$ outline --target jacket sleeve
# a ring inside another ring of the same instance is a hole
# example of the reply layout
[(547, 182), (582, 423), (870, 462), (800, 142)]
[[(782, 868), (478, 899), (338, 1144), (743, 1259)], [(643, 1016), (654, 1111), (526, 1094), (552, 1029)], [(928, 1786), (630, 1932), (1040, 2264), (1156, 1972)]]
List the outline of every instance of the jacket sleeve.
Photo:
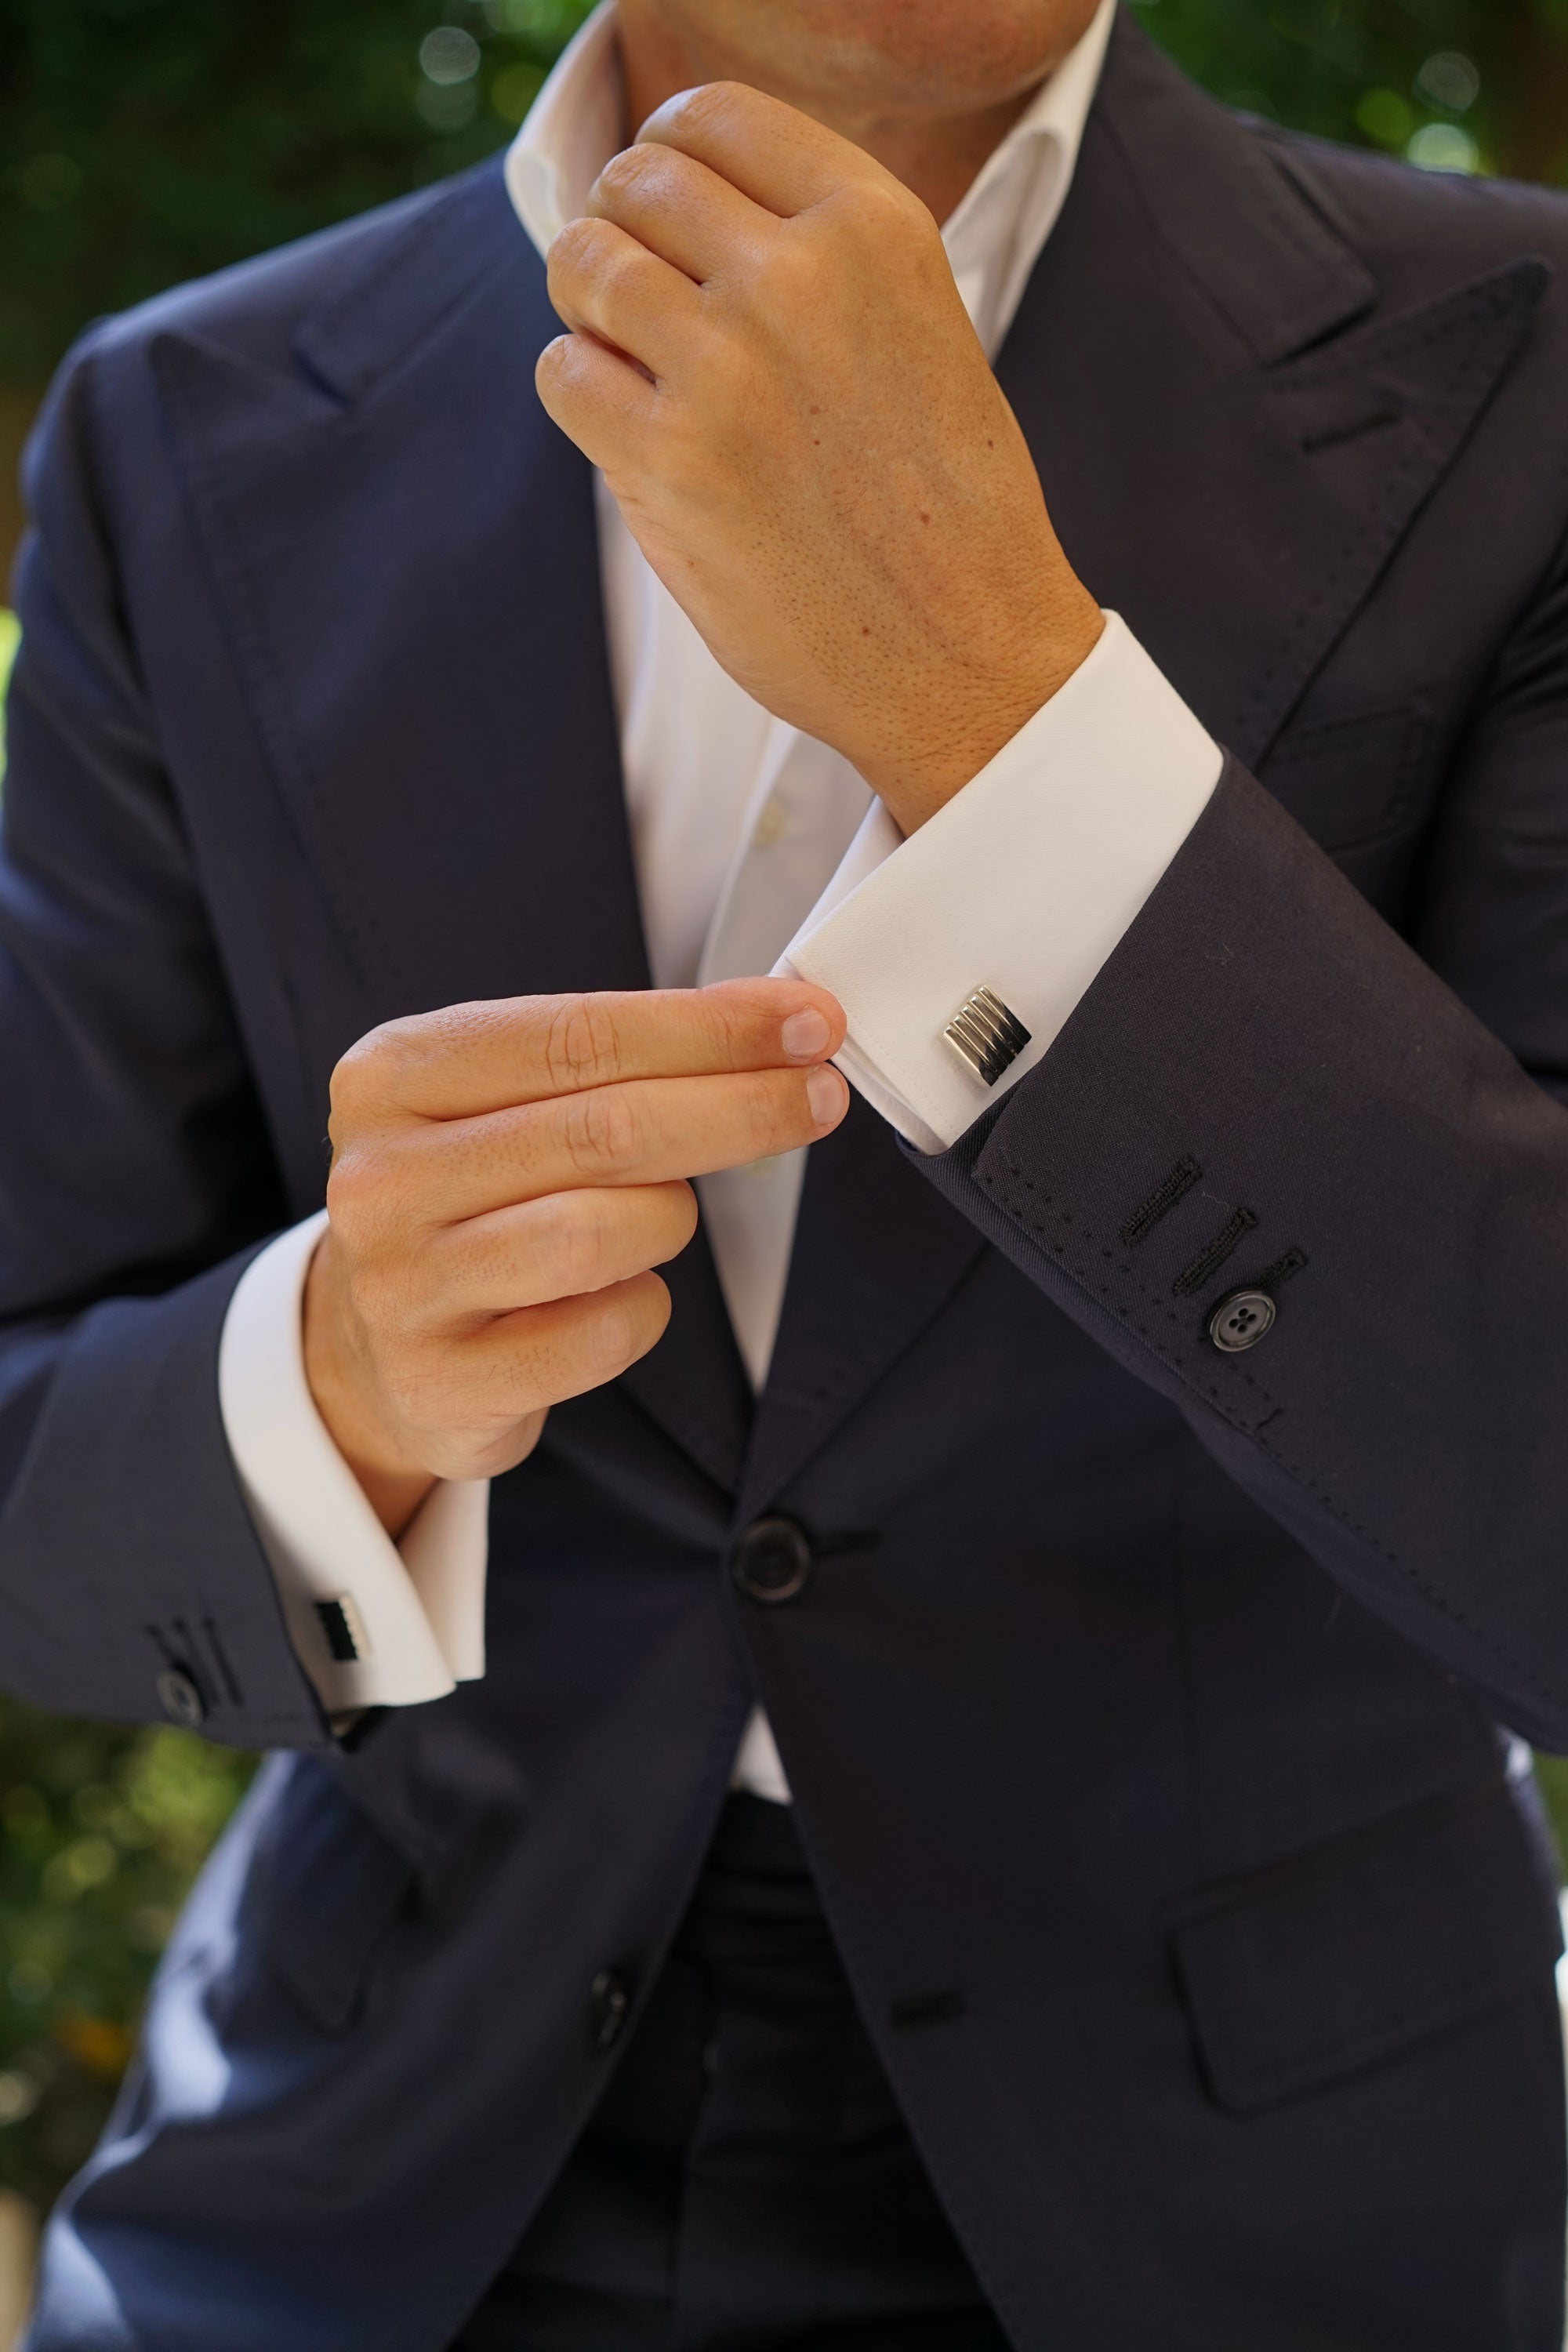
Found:
[(47, 1707), (137, 1721), (172, 1711), (235, 1745), (320, 1745), (330, 1736), (289, 1641), (268, 1569), (237, 1486), (219, 1417), (216, 1361), (227, 1300), (258, 1241), (289, 1217), (191, 858), (164, 773), (93, 491), (90, 348), (63, 373), (29, 453), (27, 489), (36, 525), (20, 559), (16, 593), (24, 632), (9, 695), (0, 849), (0, 1685)]
[[(1458, 763), (1427, 852), (1409, 942), (1370, 906), (1271, 796), (1234, 761), (1171, 867), (1040, 1066), (950, 1150), (919, 1164), (993, 1241), (1127, 1369), (1170, 1398), (1223, 1467), (1357, 1596), (1486, 1693), (1501, 1717), (1545, 1747), (1568, 1749), (1568, 575), (1549, 586), (1514, 637)], [(1266, 1293), (1278, 1318), (1254, 1346), (1226, 1352), (1208, 1328), (1220, 1303), (1246, 1287)]]

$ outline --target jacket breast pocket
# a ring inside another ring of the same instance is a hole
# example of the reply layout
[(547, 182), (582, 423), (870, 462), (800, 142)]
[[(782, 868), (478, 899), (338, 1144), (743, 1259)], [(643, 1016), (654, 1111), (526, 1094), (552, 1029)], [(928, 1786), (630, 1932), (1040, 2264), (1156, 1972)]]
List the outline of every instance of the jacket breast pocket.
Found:
[(1273, 749), (1260, 771), (1262, 780), (1323, 848), (1342, 860), (1359, 856), (1406, 833), (1422, 815), (1433, 730), (1431, 716), (1425, 703), (1413, 702), (1292, 728)]
[(1514, 1790), (1501, 1780), (1429, 1804), (1366, 1832), (1198, 1894), (1174, 1911), (1171, 1948), (1206, 2086), (1221, 2108), (1242, 2115), (1298, 2096), (1395, 2057), (1546, 1981), (1563, 1948), (1552, 1866)]
[(332, 2034), (347, 2031), (359, 2014), (378, 1955), (415, 1899), (416, 1880), (412, 1864), (347, 1800), (331, 1771), (314, 1757), (289, 1757), (273, 1804), (258, 1838), (241, 1910), (241, 1944), (319, 2028)]

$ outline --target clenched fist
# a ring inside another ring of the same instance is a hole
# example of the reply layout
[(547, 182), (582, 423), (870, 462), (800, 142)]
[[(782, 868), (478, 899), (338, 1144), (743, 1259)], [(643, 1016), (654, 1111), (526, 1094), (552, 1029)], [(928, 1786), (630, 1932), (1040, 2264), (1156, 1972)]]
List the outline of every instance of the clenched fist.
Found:
[(668, 1321), (669, 1293), (653, 1270), (692, 1239), (698, 1213), (689, 1178), (789, 1150), (830, 1132), (847, 1109), (847, 1087), (825, 1059), (843, 1043), (844, 1015), (827, 992), (799, 982), (754, 979), (700, 990), (471, 1003), (384, 1025), (356, 1045), (333, 1073), (328, 1228), (313, 1257), (305, 1297), (305, 1359), (310, 1384), (327, 1426), (387, 1528), (399, 1533), (437, 1477), (477, 1478), (508, 1470), (532, 1450), (551, 1405), (612, 1380), (655, 1345)]
[(981, 769), (1085, 660), (1104, 618), (1063, 557), (1026, 443), (964, 311), (931, 213), (863, 150), (778, 100), (739, 84), (717, 83), (669, 100), (598, 177), (586, 216), (563, 231), (548, 257), (551, 299), (572, 331), (543, 352), (536, 378), (545, 408), (604, 474), (647, 558), (728, 671), (765, 708), (841, 751), (910, 832)]

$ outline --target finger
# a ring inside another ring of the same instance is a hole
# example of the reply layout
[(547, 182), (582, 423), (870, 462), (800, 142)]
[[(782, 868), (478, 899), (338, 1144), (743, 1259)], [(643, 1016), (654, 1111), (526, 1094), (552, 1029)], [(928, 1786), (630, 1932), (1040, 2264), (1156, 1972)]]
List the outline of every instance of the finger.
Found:
[(420, 1279), (429, 1311), (443, 1320), (490, 1316), (601, 1290), (668, 1262), (689, 1244), (697, 1228), (696, 1196), (685, 1181), (653, 1185), (576, 1189), (500, 1208), (441, 1229), (422, 1256)]
[(466, 1118), (587, 1088), (646, 1077), (696, 1076), (810, 1065), (839, 1050), (847, 1026), (842, 1009), (826, 991), (799, 981), (753, 979), (730, 982), (700, 991), (651, 991), (529, 997), (468, 1003), (384, 1025), (358, 1043), (337, 1066), (332, 1082), (334, 1126), (377, 1125), (412, 1115), (433, 1119)]
[(384, 1156), (379, 1224), (384, 1246), (411, 1246), (422, 1234), (515, 1203), (585, 1186), (660, 1185), (769, 1158), (818, 1139), (838, 1124), (847, 1106), (847, 1088), (838, 1072), (824, 1065), (810, 1071), (764, 1071), (687, 1078), (641, 1080), (581, 1091), (471, 1120), (411, 1127)]
[(585, 331), (563, 334), (546, 346), (536, 363), (535, 384), (540, 402), (552, 421), (596, 467), (636, 458), (639, 444), (651, 426), (655, 390), (638, 363)]
[(649, 1272), (592, 1295), (529, 1307), (499, 1318), (463, 1341), (464, 1376), (485, 1419), (496, 1414), (510, 1422), (607, 1383), (648, 1352), (668, 1327), (671, 1304), (668, 1288), (657, 1274)]
[(862, 149), (782, 101), (740, 82), (716, 82), (678, 94), (657, 110), (637, 132), (637, 142), (668, 144), (705, 165), (746, 197), (781, 219), (794, 217), (856, 184), (875, 183), (903, 194), (900, 184)]
[(557, 311), (573, 330), (584, 330), (661, 378), (689, 362), (694, 342), (702, 331), (704, 318), (700, 293), (689, 278), (659, 257), (613, 220), (583, 217), (565, 227), (551, 245), (547, 265), (549, 295)]
[(757, 255), (776, 225), (775, 216), (746, 196), (708, 165), (673, 146), (650, 141), (623, 150), (605, 165), (586, 199), (588, 214), (614, 223), (668, 265), (700, 285)]

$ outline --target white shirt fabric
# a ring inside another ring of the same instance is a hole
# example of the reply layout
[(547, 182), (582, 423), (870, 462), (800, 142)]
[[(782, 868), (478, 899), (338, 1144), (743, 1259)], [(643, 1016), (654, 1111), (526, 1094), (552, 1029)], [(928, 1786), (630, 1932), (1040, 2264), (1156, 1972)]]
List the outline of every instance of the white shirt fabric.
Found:
[[(820, 982), (844, 1004), (849, 1034), (837, 1063), (862, 1095), (921, 1150), (943, 1150), (1041, 1059), (1161, 877), (1218, 782), (1221, 752), (1115, 614), (1086, 664), (964, 789), (908, 842), (846, 761), (763, 710), (727, 675), (644, 560), (602, 478), (596, 478), (601, 573), (630, 830), (651, 974), (656, 986), (685, 986), (773, 970)], [(317, 1412), (304, 1375), (299, 1303), (321, 1216), (281, 1234), (247, 1269), (230, 1305), (218, 1364), (223, 1419), (242, 1486), (281, 1591), (293, 1641), (330, 1713), (433, 1699), (482, 1672), (488, 1486), (438, 1485), (397, 1547), (382, 1529)], [(1067, 195), (1110, 36), (1116, 0), (1103, 0), (1091, 26), (989, 160), (942, 232), (957, 286), (988, 356), (994, 359)], [(559, 61), (506, 160), (507, 184), (523, 227), (542, 254), (626, 136), (612, 0), (604, 0)], [(805, 1157), (804, 1151), (699, 1181), (702, 1214), (739, 1347), (754, 1386), (764, 1385), (784, 1294)], [(972, 1074), (942, 1032), (980, 985), (992, 987), (1029, 1031), (1031, 1043), (992, 1090)], [(750, 1724), (735, 1768), (736, 1785), (787, 1801), (787, 1782), (762, 1714)]]

